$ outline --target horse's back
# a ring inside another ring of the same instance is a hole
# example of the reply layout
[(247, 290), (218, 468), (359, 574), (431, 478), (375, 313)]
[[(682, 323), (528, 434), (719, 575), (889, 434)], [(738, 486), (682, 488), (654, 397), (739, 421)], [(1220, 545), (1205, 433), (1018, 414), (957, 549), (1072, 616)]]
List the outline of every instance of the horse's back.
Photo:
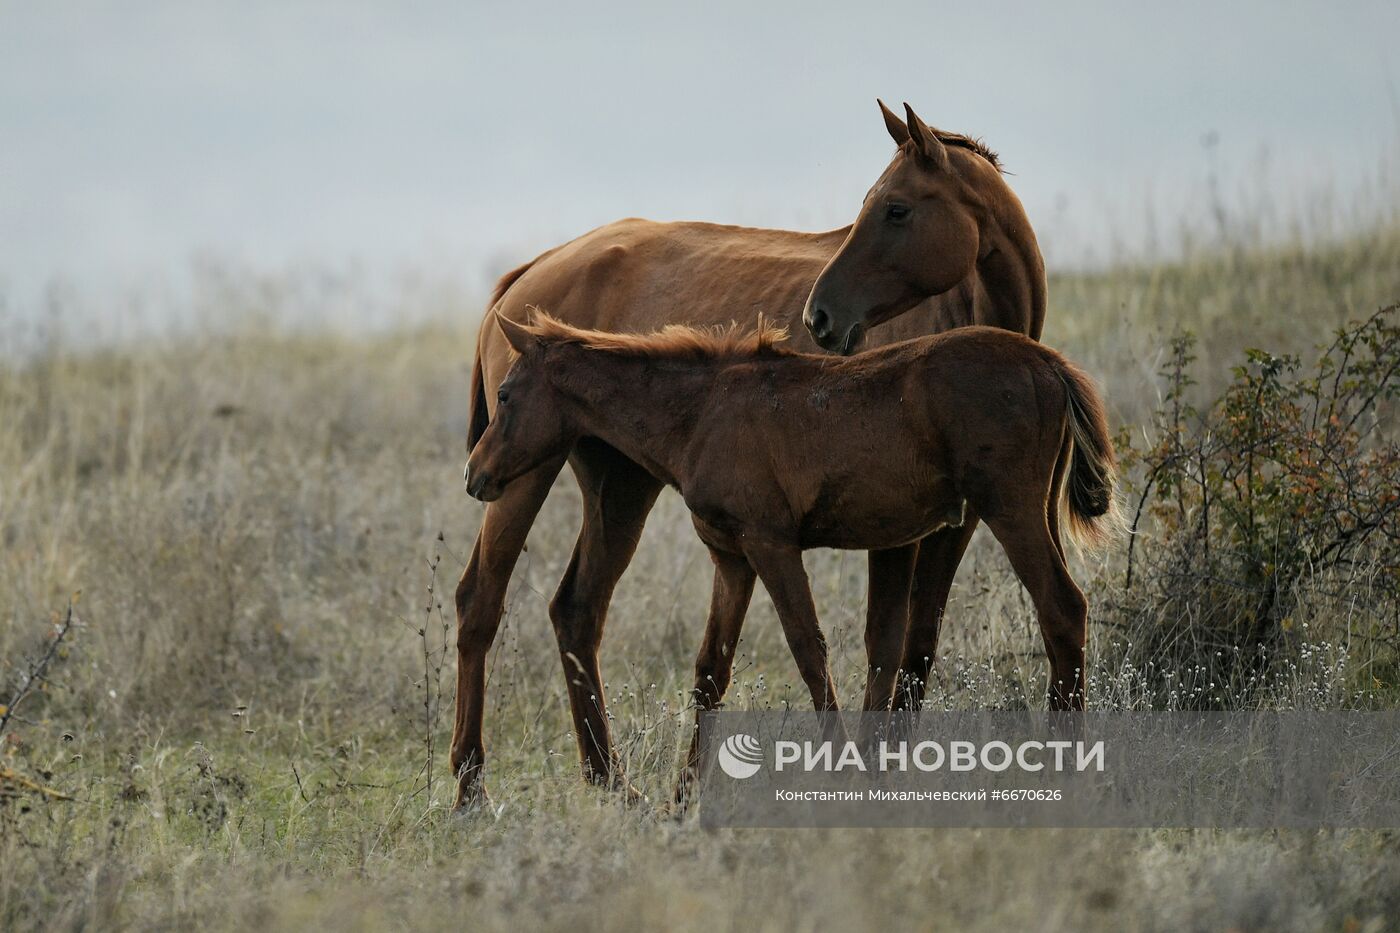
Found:
[[(701, 326), (754, 322), (760, 313), (789, 327), (793, 341), (815, 350), (799, 320), (811, 284), (844, 237), (844, 231), (815, 234), (690, 222), (657, 222), (632, 218), (605, 225), (545, 253), (511, 275), (493, 309), (508, 318), (524, 321), (535, 307), (575, 327), (622, 332), (650, 332), (671, 323)], [(493, 327), (484, 327), (479, 348), (488, 385), (502, 379), (508, 358), (504, 341)]]
[(741, 321), (761, 311), (768, 317), (796, 325), (812, 282), (841, 241), (841, 233), (811, 234), (690, 222), (664, 223), (632, 218), (602, 226), (541, 256), (512, 283), (500, 301), (500, 310), (511, 318), (535, 306), (574, 326), (605, 330), (644, 332), (672, 323), (704, 325)]

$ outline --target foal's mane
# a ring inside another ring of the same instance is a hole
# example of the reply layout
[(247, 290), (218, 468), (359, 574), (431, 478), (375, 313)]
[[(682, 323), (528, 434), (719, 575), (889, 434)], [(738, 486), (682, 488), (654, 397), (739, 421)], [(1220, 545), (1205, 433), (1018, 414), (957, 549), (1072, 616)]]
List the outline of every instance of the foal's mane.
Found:
[(795, 352), (779, 345), (789, 337), (787, 328), (759, 315), (756, 324), (752, 329), (733, 321), (727, 326), (700, 327), (672, 324), (652, 333), (638, 334), (599, 331), (574, 327), (534, 308), (529, 328), (548, 342), (570, 344), (594, 350), (636, 357), (677, 360), (704, 360), (786, 356)]

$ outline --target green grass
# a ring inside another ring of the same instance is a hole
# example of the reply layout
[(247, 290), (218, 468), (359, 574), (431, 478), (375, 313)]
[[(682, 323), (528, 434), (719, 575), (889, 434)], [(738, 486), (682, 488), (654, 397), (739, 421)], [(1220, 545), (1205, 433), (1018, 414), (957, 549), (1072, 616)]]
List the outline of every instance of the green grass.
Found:
[[(477, 308), (438, 324), (375, 337), (280, 332), (265, 323), (94, 354), (62, 348), (0, 371), (0, 698), (74, 592), (81, 622), (45, 689), (24, 704), (0, 762), (77, 798), (55, 802), (17, 791), (0, 798), (0, 928), (347, 928), (454, 926), (465, 928), (831, 928), (900, 925), (1048, 929), (1382, 929), (1397, 918), (1400, 844), (1391, 833), (964, 831), (707, 832), (581, 784), (556, 649), (544, 609), (578, 530), (577, 490), (563, 480), (530, 535), (491, 665), (487, 733), (494, 811), (452, 818), (446, 750), (451, 699), (450, 594), (482, 513), (461, 491), (467, 377)], [(1400, 298), (1400, 229), (1328, 245), (1196, 255), (1178, 264), (1053, 277), (1046, 337), (1101, 377), (1119, 425), (1142, 424), (1159, 402), (1158, 373), (1169, 334), (1186, 327), (1201, 335), (1200, 394), (1214, 396), (1245, 345), (1306, 352), (1339, 323)], [(678, 500), (667, 494), (613, 603), (602, 655), (616, 735), (630, 778), (655, 799), (666, 799), (688, 729), (687, 690), (708, 596), (709, 563)], [(997, 549), (979, 535), (954, 589), (935, 701), (959, 706), (1036, 703), (1046, 671), (1029, 606)], [(1330, 708), (1356, 702), (1394, 702), (1393, 664), (1337, 637), (1345, 631), (1324, 606), (1308, 617), (1315, 650), (1265, 692), (1269, 703)], [(813, 587), (846, 703), (859, 697), (865, 574), (860, 554), (812, 554)], [(806, 702), (768, 601), (759, 595), (747, 624), (730, 701), (737, 707)], [(1112, 630), (1093, 631), (1097, 705), (1134, 706), (1142, 695), (1111, 663)], [(1110, 603), (1122, 564), (1120, 554), (1075, 565), (1092, 602)], [(431, 791), (425, 775), (428, 735), (436, 751)], [(273, 293), (256, 319), (277, 319)]]

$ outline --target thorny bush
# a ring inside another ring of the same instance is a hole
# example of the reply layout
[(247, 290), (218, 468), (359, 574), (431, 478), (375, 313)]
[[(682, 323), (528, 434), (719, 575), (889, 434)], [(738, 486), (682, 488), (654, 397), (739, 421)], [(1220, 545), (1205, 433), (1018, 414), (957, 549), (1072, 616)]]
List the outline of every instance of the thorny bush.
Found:
[(1151, 658), (1157, 670), (1200, 669), (1212, 688), (1195, 691), (1195, 706), (1239, 705), (1250, 702), (1249, 689), (1291, 662), (1310, 639), (1321, 637), (1364, 642), (1375, 669), (1394, 672), (1400, 622), (1400, 452), (1395, 429), (1396, 398), (1400, 395), (1400, 304), (1338, 330), (1310, 368), (1297, 357), (1249, 349), (1223, 394), (1201, 409), (1190, 404), (1195, 336), (1180, 334), (1170, 343), (1163, 403), (1145, 432), (1145, 447), (1120, 440), (1129, 479), (1131, 527), (1123, 592), (1109, 620), (1125, 635), (1126, 661), (1141, 666)]

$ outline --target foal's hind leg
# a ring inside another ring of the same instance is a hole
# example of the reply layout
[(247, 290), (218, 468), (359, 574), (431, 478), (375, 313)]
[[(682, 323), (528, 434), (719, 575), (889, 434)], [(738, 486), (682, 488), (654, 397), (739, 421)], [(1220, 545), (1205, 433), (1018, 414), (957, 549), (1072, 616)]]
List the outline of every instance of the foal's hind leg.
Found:
[(570, 461), (579, 480), (583, 499), (583, 523), (570, 563), (549, 608), (565, 673), (574, 727), (585, 777), (595, 784), (610, 784), (619, 779), (610, 738), (598, 652), (611, 595), (634, 553), (646, 519), (663, 485), (637, 465), (598, 441), (584, 441), (577, 447)]
[(1087, 630), (1087, 601), (1069, 573), (1058, 544), (1052, 534), (1044, 509), (1028, 509), (986, 521), (1003, 547), (1016, 573), (1032, 598), (1051, 667), (1048, 701), (1050, 710), (1084, 710), (1085, 646)]
[(518, 478), (506, 488), (501, 498), (488, 504), (471, 556), (456, 589), (458, 664), (456, 705), (451, 760), (458, 783), (455, 807), (485, 797), (482, 776), (485, 761), (482, 737), (486, 659), (499, 626), (510, 577), (531, 525), (563, 464), (562, 459)]
[(921, 708), (936, 658), (939, 635), (947, 601), (956, 572), (977, 525), (977, 519), (970, 506), (965, 506), (963, 523), (956, 527), (945, 527), (924, 538), (919, 544), (910, 599), (909, 622), (902, 663), (896, 685), (895, 710), (917, 710)]
[(735, 651), (755, 582), (755, 571), (743, 556), (710, 549), (715, 568), (711, 604), (703, 642), (696, 661), (693, 697), (696, 709), (695, 731), (685, 765), (680, 776), (675, 793), (675, 801), (683, 807), (687, 802), (698, 773), (699, 759), (699, 730), (701, 715), (719, 706), (731, 681)]

